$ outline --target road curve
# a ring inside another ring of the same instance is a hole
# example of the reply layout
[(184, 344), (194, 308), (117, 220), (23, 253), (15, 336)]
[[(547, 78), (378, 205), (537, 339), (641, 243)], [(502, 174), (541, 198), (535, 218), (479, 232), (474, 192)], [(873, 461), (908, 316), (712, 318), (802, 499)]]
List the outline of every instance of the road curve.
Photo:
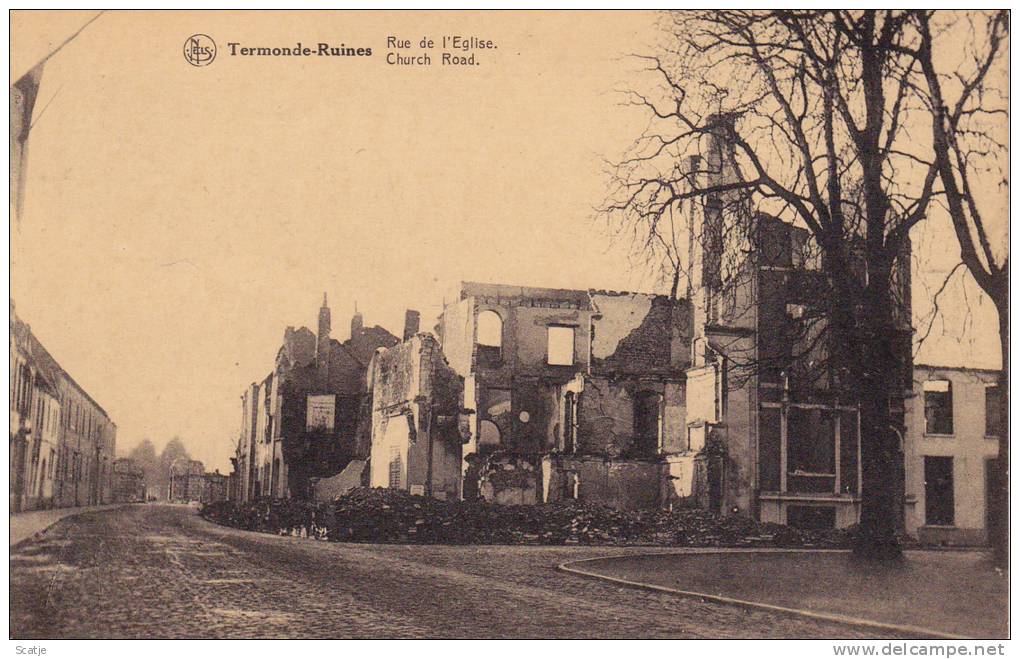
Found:
[(757, 638), (855, 638), (875, 635), (852, 627), (639, 590), (564, 574), (555, 568), (564, 561), (606, 555), (648, 553), (648, 548), (370, 545), (332, 543), (246, 532), (210, 524), (189, 507), (149, 504), (80, 515), (61, 521), (40, 537), (15, 547), (10, 559), (11, 638)]

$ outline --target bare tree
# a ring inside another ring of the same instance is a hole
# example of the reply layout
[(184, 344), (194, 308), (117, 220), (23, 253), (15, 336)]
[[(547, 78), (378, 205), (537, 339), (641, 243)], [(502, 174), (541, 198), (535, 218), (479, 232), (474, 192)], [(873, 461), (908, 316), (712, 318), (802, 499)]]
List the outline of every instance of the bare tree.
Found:
[[(924, 77), (922, 86), (931, 118), (932, 146), (947, 209), (959, 243), (962, 262), (994, 305), (998, 316), (1002, 366), (998, 388), (1000, 421), (997, 488), (992, 499), (990, 538), (998, 566), (1008, 565), (1009, 549), (1009, 256), (1006, 231), (995, 231), (996, 217), (989, 218), (982, 211), (981, 201), (991, 179), (992, 186), (1008, 186), (1007, 176), (1001, 173), (1001, 163), (1008, 158), (1008, 96), (998, 88), (996, 77), (1008, 74), (1009, 10), (975, 14), (917, 11), (911, 19), (921, 38), (915, 47), (906, 49), (904, 53), (916, 58)], [(952, 32), (969, 37), (962, 44), (963, 62), (951, 60), (951, 71), (940, 71), (938, 50), (941, 37)], [(998, 218), (1001, 227), (1005, 228), (1005, 218)]]
[[(806, 228), (821, 254), (821, 270), (825, 283), (825, 349), (839, 388), (852, 393), (860, 408), (863, 503), (857, 549), (862, 554), (879, 558), (900, 556), (895, 529), (902, 513), (901, 453), (889, 404), (904, 395), (904, 381), (889, 376), (891, 368), (901, 368), (904, 342), (909, 362), (910, 319), (896, 293), (909, 288), (909, 233), (928, 213), (939, 171), (928, 144), (911, 132), (926, 103), (918, 88), (920, 34), (911, 28), (911, 12), (869, 11), (675, 12), (664, 19), (669, 38), (656, 54), (639, 56), (651, 78), (650, 89), (628, 91), (630, 102), (648, 111), (651, 123), (613, 170), (613, 185), (601, 212), (612, 222), (651, 234), (682, 203), (693, 203), (723, 218), (720, 230), (694, 232), (706, 252), (721, 249), (732, 260), (754, 251), (748, 248), (760, 210)], [(731, 146), (728, 154), (711, 153), (721, 142)]]

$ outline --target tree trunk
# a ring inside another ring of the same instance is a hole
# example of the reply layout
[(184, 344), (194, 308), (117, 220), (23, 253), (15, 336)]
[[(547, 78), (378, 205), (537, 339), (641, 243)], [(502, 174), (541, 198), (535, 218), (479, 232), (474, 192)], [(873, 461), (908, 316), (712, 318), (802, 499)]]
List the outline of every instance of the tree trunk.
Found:
[(995, 299), (999, 320), (999, 332), (1002, 366), (999, 377), (999, 412), (1000, 416), (999, 437), (999, 448), (996, 467), (997, 473), (997, 486), (991, 497), (992, 510), (990, 515), (989, 542), (992, 546), (994, 563), (998, 567), (1006, 569), (1009, 563), (1009, 393), (1009, 328), (1008, 295), (1001, 299)]
[(901, 499), (897, 490), (901, 483), (899, 476), (900, 451), (890, 425), (889, 413), (890, 385), (893, 380), (884, 365), (894, 364), (895, 357), (891, 348), (892, 335), (873, 327), (863, 339), (864, 360), (862, 360), (859, 392), (861, 433), (862, 501), (860, 531), (855, 543), (854, 553), (864, 558), (886, 560), (900, 558), (901, 550), (896, 534)]
[(897, 536), (897, 522), (902, 512), (901, 451), (891, 425), (890, 399), (895, 387), (901, 386), (900, 367), (904, 365), (896, 342), (888, 273), (883, 269), (869, 262), (869, 283), (863, 291), (863, 308), (857, 319), (859, 331), (855, 334), (849, 369), (860, 405), (861, 436), (860, 440), (862, 477), (860, 530), (853, 551), (859, 557), (875, 560), (893, 560), (901, 558), (902, 553)]

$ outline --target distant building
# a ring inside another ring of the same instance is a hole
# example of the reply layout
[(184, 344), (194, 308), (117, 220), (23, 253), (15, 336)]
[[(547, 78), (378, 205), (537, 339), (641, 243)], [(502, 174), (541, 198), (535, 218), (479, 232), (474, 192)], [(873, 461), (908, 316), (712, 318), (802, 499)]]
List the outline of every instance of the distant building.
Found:
[(25, 323), (16, 315), (12, 301), (10, 309), (9, 357), (10, 465), (10, 508), (12, 512), (41, 508), (94, 505), (112, 501), (112, 468), (116, 439), (116, 426), (98, 403), (59, 365)]
[(999, 407), (998, 371), (925, 365), (914, 367), (914, 396), (909, 402), (910, 421), (904, 439), (904, 450), (906, 458), (906, 530), (924, 544), (977, 545), (987, 543), (989, 497), (997, 480), (998, 437), (1002, 429)]
[(202, 462), (180, 457), (171, 464), (170, 474), (169, 497), (170, 501), (183, 503), (192, 502), (198, 502), (202, 500), (205, 483), (205, 470)]
[(113, 501), (119, 503), (129, 503), (144, 502), (146, 498), (146, 489), (144, 469), (135, 461), (129, 458), (120, 458), (114, 461), (113, 470)]
[(203, 491), (200, 500), (203, 503), (213, 503), (227, 500), (228, 496), (228, 476), (220, 473), (217, 471), (204, 473)]

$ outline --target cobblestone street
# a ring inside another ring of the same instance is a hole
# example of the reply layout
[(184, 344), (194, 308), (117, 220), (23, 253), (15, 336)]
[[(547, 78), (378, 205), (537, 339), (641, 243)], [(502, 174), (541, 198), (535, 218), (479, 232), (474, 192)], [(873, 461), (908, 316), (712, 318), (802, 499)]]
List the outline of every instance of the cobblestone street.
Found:
[(11, 559), (11, 638), (463, 638), (834, 638), (874, 637), (874, 632), (632, 589), (565, 574), (554, 569), (562, 561), (596, 556), (649, 552), (645, 549), (553, 547), (353, 545), (257, 534), (216, 526), (200, 518), (194, 508), (164, 505), (142, 505), (90, 513), (62, 520), (42, 536), (13, 548)]

